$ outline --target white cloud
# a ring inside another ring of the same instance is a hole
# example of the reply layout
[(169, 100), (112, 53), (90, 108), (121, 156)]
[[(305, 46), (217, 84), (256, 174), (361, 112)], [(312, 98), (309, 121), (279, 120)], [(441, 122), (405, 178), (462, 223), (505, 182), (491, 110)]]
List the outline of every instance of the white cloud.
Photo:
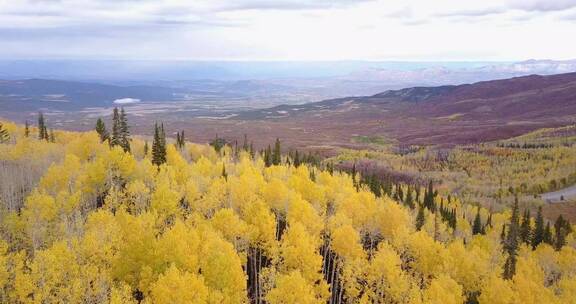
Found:
[(115, 104), (129, 104), (138, 103), (142, 100), (134, 98), (120, 98), (122, 99), (117, 99), (112, 102)]
[(565, 37), (572, 37), (576, 27), (571, 18), (576, 12), (576, 0), (495, 0), (473, 1), (451, 0), (167, 0), (0, 0), (0, 36), (2, 40), (0, 58), (56, 57), (91, 58), (174, 59), (274, 60), (278, 59), (301, 60), (375, 59), (426, 60), (471, 60), (475, 59), (510, 60), (534, 58), (569, 58), (576, 54), (576, 44), (565, 43)]

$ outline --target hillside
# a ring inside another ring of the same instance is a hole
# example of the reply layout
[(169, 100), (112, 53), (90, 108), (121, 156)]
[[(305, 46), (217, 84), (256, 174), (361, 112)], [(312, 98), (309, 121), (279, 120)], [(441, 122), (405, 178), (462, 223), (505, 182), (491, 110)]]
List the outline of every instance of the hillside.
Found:
[(158, 137), (152, 155), (141, 138), (128, 136), (122, 144), (111, 146), (95, 132), (77, 133), (56, 130), (46, 141), (37, 139), (38, 130), (3, 121), (0, 153), (0, 303), (229, 303), (312, 304), (335, 303), (438, 303), (446, 304), (539, 303), (564, 304), (573, 301), (576, 290), (576, 245), (572, 226), (560, 217), (552, 224), (539, 215), (520, 217), (520, 206), (500, 213), (461, 202), (458, 198), (438, 195), (432, 185), (423, 190), (402, 184), (388, 185), (358, 174), (351, 175), (326, 167), (297, 162), (289, 155), (281, 155), (279, 142), (272, 155), (237, 151), (227, 145), (220, 149), (188, 142), (165, 145), (166, 138)]
[[(452, 144), (475, 143), (517, 136), (539, 128), (563, 126), (570, 123), (576, 119), (576, 73), (546, 76), (535, 75), (501, 80), (488, 81), (465, 85), (433, 87), (419, 87), (387, 91), (373, 96), (342, 98), (300, 105), (285, 105), (267, 109), (241, 113), (234, 120), (254, 121), (254, 124), (269, 124), (281, 130), (282, 134), (292, 134), (297, 126), (306, 129), (313, 129), (315, 133), (332, 137), (330, 144), (341, 145), (348, 145), (353, 136), (380, 136), (392, 139), (401, 144)], [(305, 134), (299, 133), (299, 137), (308, 138)], [(329, 144), (321, 138), (317, 140)]]

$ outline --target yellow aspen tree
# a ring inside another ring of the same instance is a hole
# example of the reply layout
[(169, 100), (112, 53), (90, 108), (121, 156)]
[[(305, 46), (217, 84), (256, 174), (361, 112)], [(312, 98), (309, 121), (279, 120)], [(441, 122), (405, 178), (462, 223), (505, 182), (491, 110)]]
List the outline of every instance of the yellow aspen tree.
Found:
[(208, 303), (209, 295), (209, 290), (205, 285), (202, 277), (188, 272), (181, 272), (176, 266), (172, 265), (164, 274), (160, 275), (158, 279), (151, 287), (151, 302), (158, 304), (204, 304)]

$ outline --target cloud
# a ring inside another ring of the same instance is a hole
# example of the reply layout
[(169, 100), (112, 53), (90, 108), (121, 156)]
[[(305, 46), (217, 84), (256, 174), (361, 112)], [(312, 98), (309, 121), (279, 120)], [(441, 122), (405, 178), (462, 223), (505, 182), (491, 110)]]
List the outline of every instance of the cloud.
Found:
[(115, 104), (129, 104), (138, 103), (142, 100), (135, 98), (120, 98), (122, 99), (117, 99), (112, 102)]
[(485, 8), (466, 10), (460, 10), (436, 14), (436, 16), (443, 17), (482, 17), (496, 14), (500, 14), (506, 12), (506, 9), (502, 7), (488, 7), (490, 8)]
[(509, 4), (511, 8), (529, 11), (551, 12), (556, 11), (562, 11), (570, 9), (576, 7), (576, 0), (511, 0)]

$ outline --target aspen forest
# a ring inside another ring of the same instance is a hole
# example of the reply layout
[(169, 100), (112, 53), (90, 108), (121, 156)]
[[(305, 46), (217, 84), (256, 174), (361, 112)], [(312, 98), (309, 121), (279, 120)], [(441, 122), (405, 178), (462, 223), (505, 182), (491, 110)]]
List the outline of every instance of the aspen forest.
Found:
[[(358, 169), (350, 170), (333, 166), (333, 161), (315, 161), (281, 147), (281, 139), (258, 151), (245, 136), (244, 142), (233, 144), (219, 138), (206, 145), (193, 143), (193, 135), (167, 129), (160, 121), (155, 124), (152, 139), (131, 134), (124, 109), (114, 109), (112, 123), (98, 118), (93, 131), (75, 132), (47, 128), (48, 123), (41, 113), (37, 124), (1, 121), (0, 135), (0, 303), (234, 303), (279, 304), (346, 303), (507, 304), (576, 303), (576, 241), (573, 226), (564, 218), (544, 218), (541, 210), (525, 209), (525, 194), (501, 196), (507, 207), (495, 209), (467, 202), (439, 188), (435, 180), (425, 181), (421, 187), (408, 183), (387, 184)], [(469, 161), (470, 170), (485, 170), (486, 163)], [(573, 164), (574, 158), (565, 158), (567, 163)]]

